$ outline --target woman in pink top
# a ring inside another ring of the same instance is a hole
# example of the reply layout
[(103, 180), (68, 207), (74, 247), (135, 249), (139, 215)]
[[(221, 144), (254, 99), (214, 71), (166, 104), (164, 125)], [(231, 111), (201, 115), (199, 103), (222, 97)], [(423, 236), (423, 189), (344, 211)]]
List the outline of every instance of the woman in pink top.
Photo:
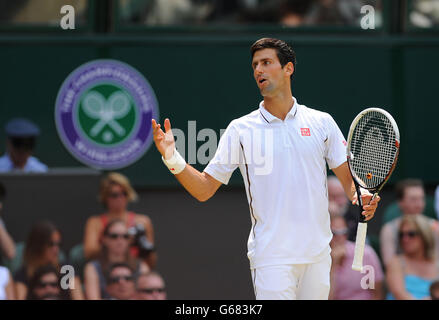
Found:
[(331, 246), (332, 265), (330, 274), (331, 278), (331, 285), (329, 299), (336, 300), (380, 300), (384, 298), (383, 293), (383, 273), (380, 261), (372, 247), (366, 245), (364, 253), (363, 264), (365, 273), (352, 270), (352, 264), (354, 255), (355, 243), (347, 240), (347, 226), (343, 216), (335, 215), (331, 217), (331, 229), (333, 233), (333, 238), (330, 244)]

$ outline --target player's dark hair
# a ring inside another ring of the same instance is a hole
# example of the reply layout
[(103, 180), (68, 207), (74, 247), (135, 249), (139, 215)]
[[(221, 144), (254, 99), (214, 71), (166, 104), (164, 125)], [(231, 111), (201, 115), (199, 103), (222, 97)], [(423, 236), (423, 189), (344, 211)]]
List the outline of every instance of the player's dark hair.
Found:
[(395, 187), (396, 195), (398, 201), (400, 201), (404, 198), (405, 192), (406, 189), (410, 187), (420, 187), (424, 190), (424, 186), (422, 181), (418, 179), (406, 179), (398, 182)]
[[(273, 38), (262, 38), (253, 43), (250, 50), (252, 59), (255, 53), (255, 52), (260, 50), (267, 49), (275, 49), (280, 63), (282, 68), (289, 62), (292, 62), (295, 70), (296, 66), (296, 55), (294, 51), (291, 46), (290, 46), (285, 42), (281, 40)], [(290, 78), (292, 79), (293, 73)]]

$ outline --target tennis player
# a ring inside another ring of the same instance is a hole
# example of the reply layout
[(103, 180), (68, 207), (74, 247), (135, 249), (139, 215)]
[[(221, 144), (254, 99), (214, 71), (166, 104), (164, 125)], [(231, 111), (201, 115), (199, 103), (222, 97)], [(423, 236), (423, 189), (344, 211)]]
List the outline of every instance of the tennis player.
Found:
[[(205, 201), (212, 197), (222, 184), (227, 184), (234, 170), (239, 167), (243, 177), (249, 203), (252, 226), (248, 241), (248, 255), (256, 299), (328, 299), (330, 284), (331, 252), (329, 244), (332, 238), (328, 208), (326, 163), (339, 179), (349, 199), (356, 204), (355, 189), (346, 160), (346, 141), (335, 121), (329, 114), (309, 108), (301, 104), (292, 96), (291, 79), (295, 69), (296, 61), (294, 50), (282, 40), (263, 38), (254, 43), (251, 48), (253, 76), (263, 98), (258, 109), (231, 122), (220, 139), (216, 153), (204, 170), (200, 172), (185, 162), (176, 149), (169, 119), (165, 119), (163, 132), (161, 125), (152, 120), (154, 140), (165, 164), (190, 194), (200, 201)], [(362, 197), (366, 222), (373, 217), (380, 197), (371, 201), (372, 195), (366, 191)], [(257, 154), (265, 156), (256, 158)]]

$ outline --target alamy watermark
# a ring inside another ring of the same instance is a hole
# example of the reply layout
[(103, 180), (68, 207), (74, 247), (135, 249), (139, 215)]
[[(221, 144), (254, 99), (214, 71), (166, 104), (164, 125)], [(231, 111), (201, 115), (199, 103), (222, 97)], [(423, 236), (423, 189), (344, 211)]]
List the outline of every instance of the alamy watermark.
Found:
[(361, 288), (365, 290), (370, 289), (375, 289), (375, 270), (373, 266), (369, 265), (364, 265), (361, 271), (362, 275), (363, 274), (365, 273), (366, 275), (362, 277), (361, 281), (360, 282)]
[(65, 5), (61, 7), (60, 12), (63, 15), (60, 21), (60, 26), (63, 30), (74, 29), (75, 29), (75, 10), (73, 6), (71, 5)]
[(365, 5), (361, 7), (361, 14), (363, 15), (360, 22), (361, 28), (365, 30), (370, 29), (375, 29), (375, 10), (373, 6), (369, 5)]

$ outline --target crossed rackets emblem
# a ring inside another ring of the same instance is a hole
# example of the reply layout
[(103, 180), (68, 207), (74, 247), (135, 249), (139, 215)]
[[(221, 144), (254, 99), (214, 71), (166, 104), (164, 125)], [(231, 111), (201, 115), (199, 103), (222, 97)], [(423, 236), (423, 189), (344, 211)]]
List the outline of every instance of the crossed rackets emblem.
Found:
[[(126, 94), (120, 91), (113, 93), (107, 100), (103, 95), (96, 91), (89, 91), (83, 99), (83, 109), (87, 116), (98, 121), (96, 123), (91, 129), (89, 133), (92, 137), (98, 136), (102, 131), (106, 125), (110, 126), (114, 131), (118, 135), (121, 137), (125, 135), (126, 131), (116, 120), (121, 119), (127, 115), (131, 108), (129, 99)], [(103, 138), (108, 142), (113, 139), (113, 135), (109, 132), (104, 132)]]

